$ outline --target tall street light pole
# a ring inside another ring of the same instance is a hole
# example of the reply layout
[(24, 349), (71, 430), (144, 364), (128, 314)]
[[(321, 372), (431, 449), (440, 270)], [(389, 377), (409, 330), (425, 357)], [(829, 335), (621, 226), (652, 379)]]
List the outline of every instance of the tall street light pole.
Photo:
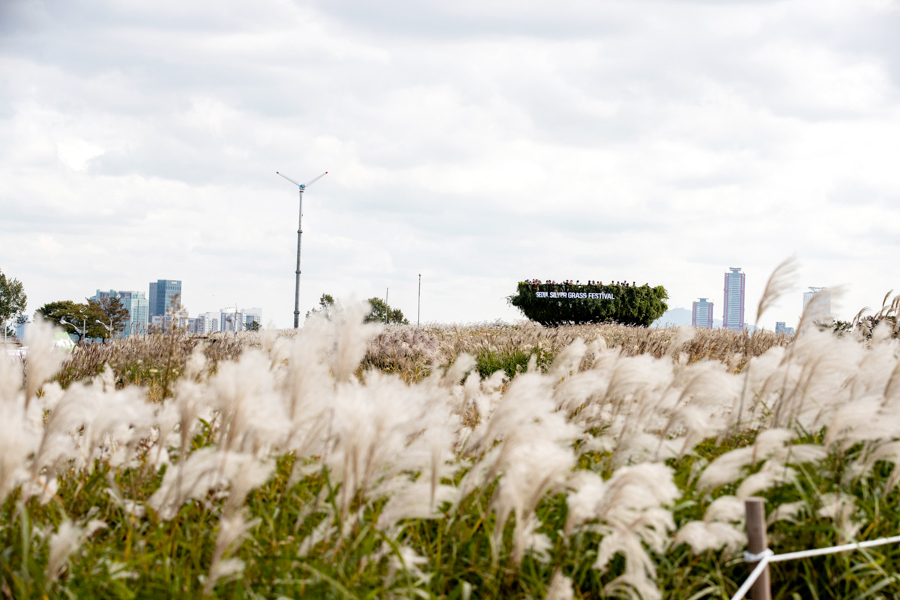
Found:
[(299, 306), (299, 292), (301, 269), (300, 271), (301, 249), (302, 223), (303, 212), (302, 207), (303, 193), (307, 187), (328, 173), (326, 172), (304, 184), (301, 184), (282, 174), (279, 172), (275, 172), (298, 187), (299, 191), (299, 204), (298, 237), (297, 254), (295, 293), (294, 328), (299, 328), (299, 317), (300, 313)]
[(110, 325), (108, 325), (104, 323), (98, 319), (95, 319), (95, 322), (103, 326), (109, 332), (111, 341), (113, 333), (112, 324), (112, 319), (110, 319)]
[[(81, 315), (83, 323), (80, 332), (81, 339), (79, 341), (84, 340), (86, 332), (86, 319), (82, 312)], [(73, 326), (77, 332), (79, 331), (77, 325), (67, 322), (64, 317), (59, 319), (61, 324)], [(69, 317), (74, 319), (72, 320), (77, 320), (78, 315), (72, 316)]]

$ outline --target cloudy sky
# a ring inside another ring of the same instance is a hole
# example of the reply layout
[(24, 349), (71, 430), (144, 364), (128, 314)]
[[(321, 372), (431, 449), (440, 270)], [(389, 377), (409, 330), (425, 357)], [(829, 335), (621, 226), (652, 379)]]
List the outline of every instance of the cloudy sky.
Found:
[(264, 319), (283, 327), (292, 324), (297, 192), (275, 170), (303, 181), (329, 170), (305, 195), (301, 311), (312, 309), (321, 293), (360, 298), (385, 295), (415, 321), (417, 278), (422, 273), (422, 320), (464, 322), (520, 318), (505, 300), (521, 278), (626, 280), (667, 286), (673, 308), (709, 296), (721, 318), (723, 274), (730, 266), (746, 271), (749, 322), (771, 269), (792, 254), (802, 263), (797, 290), (763, 318), (762, 325), (797, 320), (803, 286), (845, 285), (840, 316), (850, 316), (900, 285), (900, 95), (900, 3), (885, 0), (687, 1), (595, 0), (517, 1), (181, 0), (1, 0), (0, 10), (0, 269), (25, 283), (31, 312), (47, 301), (85, 298), (97, 289), (146, 290), (151, 279), (181, 279), (190, 314), (234, 306), (262, 306)]

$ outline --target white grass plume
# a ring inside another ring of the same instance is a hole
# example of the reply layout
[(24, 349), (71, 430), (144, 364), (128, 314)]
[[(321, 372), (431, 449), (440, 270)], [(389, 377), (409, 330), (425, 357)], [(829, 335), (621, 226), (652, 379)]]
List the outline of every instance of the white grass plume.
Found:
[[(271, 468), (251, 455), (247, 454), (219, 451), (213, 447), (205, 447), (194, 452), (186, 459), (167, 470), (159, 487), (148, 499), (147, 505), (157, 511), (160, 519), (169, 520), (175, 517), (183, 504), (189, 499), (202, 499), (211, 491), (221, 490), (240, 477), (249, 479), (251, 484), (264, 482), (271, 473)], [(248, 470), (250, 475), (243, 473)]]
[(769, 525), (778, 521), (796, 522), (799, 515), (804, 511), (808, 512), (809, 506), (807, 500), (802, 500), (793, 502), (781, 504), (768, 514), (767, 521)]
[(696, 336), (697, 331), (694, 327), (687, 325), (676, 328), (676, 333), (669, 342), (665, 351), (665, 356), (676, 356), (678, 352), (684, 345), (692, 340)]
[(820, 499), (822, 504), (821, 508), (817, 512), (818, 516), (832, 519), (839, 534), (848, 541), (854, 540), (862, 525), (855, 519), (856, 507), (856, 497), (842, 493), (827, 493), (822, 495)]
[(224, 559), (225, 555), (236, 547), (247, 537), (248, 532), (261, 522), (259, 518), (248, 522), (242, 513), (239, 512), (231, 516), (220, 519), (218, 532), (211, 562), (210, 571), (204, 586), (204, 595), (208, 595), (220, 579), (240, 574), (244, 569), (245, 565), (243, 561), (234, 558)]
[(793, 431), (785, 429), (772, 429), (761, 432), (758, 436), (753, 446), (735, 449), (720, 456), (706, 467), (698, 480), (698, 489), (714, 489), (726, 484), (736, 481), (742, 477), (744, 468), (767, 458), (772, 455), (790, 441), (796, 435)]
[(662, 598), (655, 584), (656, 569), (643, 544), (661, 553), (668, 543), (669, 533), (674, 527), (673, 515), (665, 507), (670, 505), (680, 496), (680, 492), (672, 480), (672, 469), (660, 464), (645, 463), (631, 467), (624, 467), (617, 470), (608, 482), (602, 482), (596, 475), (579, 473), (573, 483), (579, 487), (567, 498), (571, 513), (565, 531), (576, 531), (581, 528), (603, 534), (594, 568), (604, 570), (615, 554), (620, 553), (625, 557), (626, 565), (624, 574), (614, 580), (605, 588), (605, 592), (635, 593), (644, 598)]
[(823, 320), (828, 319), (832, 316), (826, 307), (834, 308), (834, 303), (838, 301), (843, 294), (843, 288), (837, 286), (829, 288), (826, 288), (819, 291), (812, 296), (804, 309), (797, 327), (797, 333), (805, 333), (810, 325), (819, 320)]
[(791, 290), (796, 283), (796, 279), (798, 267), (798, 263), (796, 257), (789, 257), (779, 264), (769, 277), (759, 303), (757, 311), (756, 324), (758, 324), (763, 314), (785, 294)]
[(56, 533), (51, 536), (49, 544), (49, 555), (47, 567), (47, 576), (49, 580), (56, 581), (64, 570), (68, 559), (84, 542), (98, 530), (106, 527), (105, 522), (98, 520), (93, 520), (82, 526), (65, 519), (60, 525)]
[(331, 367), (336, 382), (346, 382), (352, 377), (366, 353), (369, 342), (377, 336), (382, 330), (382, 325), (374, 323), (364, 323), (364, 318), (372, 309), (368, 302), (356, 302), (352, 300), (336, 304), (331, 318), (336, 325), (335, 336), (335, 343)]
[(59, 330), (54, 327), (51, 322), (43, 320), (38, 314), (34, 323), (29, 326), (29, 345), (25, 373), (25, 403), (27, 407), (34, 398), (39, 388), (56, 373), (63, 357), (63, 352), (55, 347), (55, 335)]
[(674, 537), (673, 545), (688, 544), (695, 555), (711, 550), (720, 550), (725, 547), (732, 554), (747, 544), (746, 534), (731, 524), (717, 521), (709, 522), (705, 521), (691, 521), (683, 525)]
[(243, 353), (237, 362), (231, 362), (220, 365), (215, 376), (210, 378), (208, 392), (211, 396), (208, 402), (218, 410), (219, 444), (225, 451), (246, 452), (262, 455), (287, 437), (290, 423), (284, 405), (275, 393), (273, 376), (269, 369), (270, 361), (264, 354), (255, 350), (248, 350)]
[(0, 363), (0, 403), (12, 403), (22, 395), (24, 400), (22, 387), (23, 383), (23, 365), (18, 361), (10, 360), (8, 356), (4, 356)]
[[(28, 458), (37, 450), (40, 440), (40, 431), (35, 429), (31, 422), (26, 416), (24, 397), (20, 394), (10, 399), (0, 400), (0, 505), (5, 501), (10, 492), (32, 476), (28, 467)], [(8, 362), (6, 357), (0, 357), (0, 363)]]
[(553, 576), (547, 590), (545, 600), (574, 600), (574, 594), (572, 580), (564, 575), (560, 572), (556, 571)]
[(391, 585), (395, 580), (400, 579), (397, 574), (403, 572), (413, 579), (414, 585), (426, 585), (431, 578), (430, 574), (422, 570), (423, 566), (428, 564), (428, 558), (422, 556), (409, 546), (405, 545), (398, 545), (395, 551), (391, 551), (388, 570), (385, 578), (386, 584)]

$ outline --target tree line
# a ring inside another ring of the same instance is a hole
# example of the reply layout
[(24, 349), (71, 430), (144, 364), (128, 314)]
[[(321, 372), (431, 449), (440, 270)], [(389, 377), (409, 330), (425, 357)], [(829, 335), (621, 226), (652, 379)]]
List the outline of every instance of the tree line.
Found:
[[(68, 300), (47, 303), (36, 311), (43, 319), (52, 322), (65, 331), (76, 336), (80, 342), (83, 338), (106, 339), (124, 331), (129, 319), (129, 312), (119, 298), (106, 297), (99, 300), (85, 299), (84, 304)], [(25, 322), (26, 316), (27, 296), (22, 282), (17, 279), (9, 277), (0, 270), (0, 325), (5, 335), (15, 335), (15, 330), (11, 323), (21, 324)]]
[[(372, 308), (364, 321), (368, 323), (374, 322), (394, 324), (410, 324), (400, 309), (391, 308), (385, 301), (379, 298), (374, 297), (367, 299)], [(329, 294), (322, 294), (319, 301), (319, 305), (305, 314), (307, 318), (313, 315), (321, 313), (330, 318), (331, 313), (336, 303), (333, 297)]]
[(52, 322), (68, 333), (76, 335), (79, 342), (83, 339), (107, 339), (124, 331), (129, 321), (129, 313), (120, 299), (115, 297), (106, 297), (99, 300), (87, 299), (83, 304), (68, 300), (47, 303), (37, 310), (44, 320)]

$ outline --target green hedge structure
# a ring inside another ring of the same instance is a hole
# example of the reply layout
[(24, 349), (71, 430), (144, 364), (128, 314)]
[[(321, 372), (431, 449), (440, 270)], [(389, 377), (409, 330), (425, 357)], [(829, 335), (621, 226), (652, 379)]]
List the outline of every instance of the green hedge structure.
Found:
[(626, 325), (647, 326), (662, 316), (667, 309), (668, 294), (663, 286), (651, 287), (647, 285), (630, 287), (611, 285), (584, 285), (542, 284), (519, 282), (516, 294), (507, 298), (510, 304), (520, 309), (527, 318), (546, 326), (574, 324), (612, 322)]

